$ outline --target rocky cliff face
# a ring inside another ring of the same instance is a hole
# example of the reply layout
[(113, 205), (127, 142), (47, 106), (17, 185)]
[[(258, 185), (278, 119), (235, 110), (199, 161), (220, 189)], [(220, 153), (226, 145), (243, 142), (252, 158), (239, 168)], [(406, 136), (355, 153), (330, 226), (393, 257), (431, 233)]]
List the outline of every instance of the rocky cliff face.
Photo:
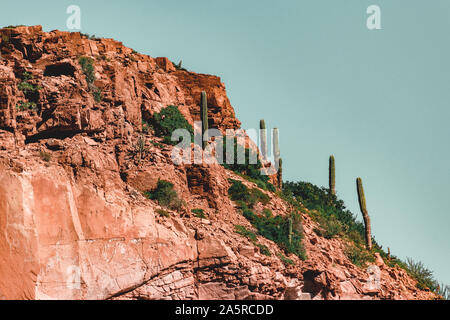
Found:
[[(0, 29), (0, 298), (7, 299), (427, 299), (435, 297), (432, 293), (418, 290), (414, 281), (403, 270), (386, 266), (381, 258), (376, 263), (381, 270), (380, 287), (372, 288), (367, 271), (353, 265), (344, 254), (345, 242), (339, 239), (326, 240), (313, 233), (315, 225), (307, 215), (303, 216), (304, 241), (309, 260), (303, 261), (292, 255), (295, 265), (286, 267), (277, 256), (279, 247), (261, 236), (259, 242), (267, 246), (272, 253), (270, 257), (261, 254), (251, 242), (234, 231), (235, 224), (250, 226), (228, 198), (229, 178), (240, 180), (248, 186), (256, 186), (218, 165), (175, 165), (171, 160), (171, 146), (149, 143), (159, 139), (142, 131), (142, 121), (168, 105), (177, 105), (189, 123), (200, 119), (200, 92), (208, 92), (210, 126), (222, 130), (240, 127), (219, 77), (177, 70), (167, 58), (153, 58), (139, 54), (111, 39), (88, 39), (80, 34), (55, 31), (47, 33), (37, 26)], [(186, 203), (186, 208), (180, 212), (170, 212), (170, 217), (159, 216), (159, 204), (144, 197), (141, 192), (154, 188), (159, 178), (173, 182), (176, 190)], [(96, 81), (89, 85), (78, 61), (80, 56), (93, 58)], [(137, 163), (130, 154), (140, 135), (146, 135), (148, 155)], [(269, 207), (277, 216), (289, 212), (289, 205), (272, 193), (266, 192), (270, 198)], [(209, 219), (200, 219), (190, 214), (192, 208), (202, 208)], [(103, 97), (99, 103), (92, 94), (92, 85), (101, 90)], [(19, 87), (25, 81), (32, 87)]]

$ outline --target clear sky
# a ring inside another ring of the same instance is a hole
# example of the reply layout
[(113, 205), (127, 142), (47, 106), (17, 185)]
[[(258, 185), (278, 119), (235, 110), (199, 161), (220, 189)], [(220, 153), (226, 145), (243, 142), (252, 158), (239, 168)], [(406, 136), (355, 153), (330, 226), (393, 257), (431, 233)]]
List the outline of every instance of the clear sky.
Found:
[[(43, 25), (44, 30), (66, 30), (66, 8), (71, 4), (79, 5), (82, 11), (82, 32), (117, 39), (138, 51), (153, 56), (166, 56), (175, 61), (183, 60), (183, 66), (192, 71), (219, 75), (226, 84), (229, 97), (244, 128), (255, 128), (263, 117), (269, 127), (279, 126), (285, 179), (310, 181), (315, 184), (327, 186), (329, 154), (336, 156), (337, 192), (351, 210), (359, 215), (355, 179), (362, 176), (374, 235), (380, 244), (402, 258), (409, 256), (421, 261), (434, 271), (437, 279), (450, 285), (450, 242), (448, 233), (450, 224), (450, 145), (450, 93), (450, 1), (446, 0), (288, 0), (273, 1), (213, 0), (71, 1), (2, 1), (0, 8), (0, 25)], [(368, 30), (366, 8), (374, 3), (381, 8), (381, 30)]]

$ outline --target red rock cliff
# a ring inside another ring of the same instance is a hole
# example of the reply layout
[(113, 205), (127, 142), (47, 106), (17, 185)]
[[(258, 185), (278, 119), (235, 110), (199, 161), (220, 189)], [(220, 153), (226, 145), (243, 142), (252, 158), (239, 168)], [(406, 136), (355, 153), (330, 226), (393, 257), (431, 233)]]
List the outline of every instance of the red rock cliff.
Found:
[[(158, 139), (142, 132), (142, 119), (168, 105), (177, 105), (190, 123), (199, 119), (200, 91), (208, 92), (210, 126), (222, 129), (241, 127), (219, 77), (177, 70), (167, 58), (154, 58), (139, 54), (111, 39), (88, 39), (80, 34), (55, 31), (45, 33), (40, 26), (0, 29), (0, 298), (7, 299), (327, 299), (432, 299), (433, 294), (415, 289), (415, 281), (399, 269), (387, 267), (382, 260), (377, 262), (381, 272), (380, 289), (367, 288), (368, 273), (352, 264), (344, 254), (345, 244), (341, 239), (326, 240), (313, 233), (315, 225), (308, 216), (304, 216), (305, 245), (309, 259), (303, 262), (293, 255), (294, 266), (286, 267), (277, 256), (279, 248), (269, 240), (260, 237), (259, 242), (267, 246), (273, 255), (265, 257), (250, 241), (234, 232), (234, 224), (250, 225), (228, 198), (229, 178), (241, 180), (248, 185), (256, 186), (218, 165), (174, 165), (170, 159), (171, 147), (148, 143), (148, 157), (136, 164), (131, 155), (133, 145), (141, 134), (154, 141)], [(142, 196), (142, 192), (155, 186), (159, 178), (173, 182), (178, 193), (186, 202), (186, 210), (165, 217), (158, 214), (158, 204)], [(78, 62), (80, 55), (94, 59), (96, 81), (93, 85), (104, 93), (101, 103), (95, 100)], [(267, 193), (270, 198), (269, 207), (276, 215), (288, 213), (289, 205), (272, 193)], [(189, 214), (191, 208), (203, 208), (209, 219), (200, 219)], [(19, 90), (25, 73), (35, 90)], [(36, 105), (18, 106), (31, 101)]]

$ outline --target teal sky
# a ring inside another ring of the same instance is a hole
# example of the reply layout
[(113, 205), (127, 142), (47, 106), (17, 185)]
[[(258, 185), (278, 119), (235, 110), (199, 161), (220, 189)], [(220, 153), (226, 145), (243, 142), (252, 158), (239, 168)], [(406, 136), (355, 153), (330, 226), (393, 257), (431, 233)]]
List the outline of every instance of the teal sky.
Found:
[[(80, 5), (82, 12), (82, 32), (116, 39), (140, 52), (154, 56), (166, 56), (175, 61), (183, 60), (183, 66), (195, 72), (219, 75), (226, 84), (229, 97), (244, 128), (255, 128), (263, 117), (269, 126), (279, 126), (285, 179), (309, 181), (318, 185), (327, 186), (329, 154), (336, 156), (338, 194), (352, 211), (359, 215), (355, 182), (356, 177), (362, 177), (374, 235), (378, 242), (403, 259), (409, 256), (426, 264), (440, 281), (450, 284), (450, 241), (448, 235), (450, 220), (449, 120), (450, 82), (450, 2), (446, 0), (370, 0), (340, 0), (244, 1), (240, 0), (144, 1), (1, 1), (0, 25), (43, 25), (45, 32), (55, 29), (66, 30), (66, 7), (71, 4)], [(366, 9), (371, 3), (381, 7), (382, 30), (369, 31), (366, 27)]]

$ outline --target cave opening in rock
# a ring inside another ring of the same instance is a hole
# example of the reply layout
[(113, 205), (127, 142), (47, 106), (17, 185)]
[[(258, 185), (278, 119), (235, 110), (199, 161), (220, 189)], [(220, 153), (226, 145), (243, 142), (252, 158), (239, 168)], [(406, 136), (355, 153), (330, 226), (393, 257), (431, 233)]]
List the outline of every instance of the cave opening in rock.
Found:
[(44, 73), (44, 76), (50, 76), (55, 77), (63, 75), (74, 77), (75, 69), (76, 68), (69, 63), (56, 63), (58, 64), (54, 64), (46, 66)]

